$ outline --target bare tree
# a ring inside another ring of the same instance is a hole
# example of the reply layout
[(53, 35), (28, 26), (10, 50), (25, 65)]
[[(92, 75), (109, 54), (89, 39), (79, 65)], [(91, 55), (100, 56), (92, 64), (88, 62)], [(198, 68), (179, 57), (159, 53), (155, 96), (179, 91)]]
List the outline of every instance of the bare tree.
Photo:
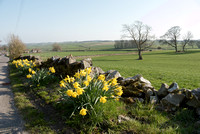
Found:
[(8, 45), (9, 53), (9, 57), (12, 59), (19, 57), (24, 51), (26, 47), (23, 42), (19, 39), (19, 37), (13, 34), (11, 34), (8, 38)]
[(163, 39), (164, 43), (166, 43), (171, 46), (174, 47), (176, 52), (178, 51), (177, 44), (178, 46), (178, 41), (177, 43), (179, 36), (180, 38), (180, 34), (181, 28), (178, 26), (173, 26), (175, 27), (171, 27), (163, 36), (160, 37)]
[[(122, 38), (126, 37), (124, 38), (129, 38), (133, 40), (137, 47), (138, 53), (139, 58), (137, 59), (141, 60), (143, 59), (142, 56), (142, 51), (146, 49), (152, 45), (151, 38), (152, 40), (153, 36), (150, 35), (151, 27), (147, 25), (146, 25), (139, 21), (134, 21), (136, 22), (131, 25), (124, 24), (123, 27), (123, 32), (125, 33), (122, 37)], [(151, 43), (149, 43), (150, 41)]]
[(182, 45), (183, 52), (185, 52), (185, 46), (190, 43), (191, 39), (192, 37), (193, 39), (193, 36), (191, 32), (189, 30), (184, 36), (183, 34), (182, 40), (183, 38)]

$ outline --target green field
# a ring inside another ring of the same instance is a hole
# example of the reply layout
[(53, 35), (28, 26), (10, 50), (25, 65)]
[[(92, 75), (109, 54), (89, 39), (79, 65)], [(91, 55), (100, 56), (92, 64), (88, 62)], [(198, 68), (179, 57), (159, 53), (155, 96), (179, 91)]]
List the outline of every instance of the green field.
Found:
[(47, 52), (37, 53), (25, 54), (23, 55), (28, 55), (39, 56), (44, 60), (53, 56), (57, 56), (62, 57), (69, 56), (71, 54), (74, 56), (87, 56), (96, 55), (100, 55), (115, 54), (128, 53), (132, 53), (135, 51), (124, 50), (122, 51), (78, 51), (62, 52)]
[[(113, 50), (114, 48), (114, 42), (112, 41), (86, 41), (82, 42), (61, 42), (56, 44), (60, 45), (63, 51), (78, 50)], [(54, 43), (36, 43), (34, 44), (27, 44), (27, 49), (28, 49), (32, 50), (30, 49), (36, 48), (40, 49), (45, 52), (46, 51), (51, 51), (52, 49), (52, 44)]]
[(144, 60), (137, 60), (138, 56), (136, 55), (122, 55), (112, 56), (98, 57), (92, 58), (93, 60), (94, 66), (98, 66), (102, 68), (102, 69), (106, 71), (111, 69), (118, 70), (121, 74), (121, 75), (125, 77), (129, 77), (133, 76), (137, 74), (142, 74), (146, 79), (150, 80), (153, 85), (156, 89), (160, 89), (161, 83), (165, 83), (170, 84), (173, 82), (177, 82), (178, 83), (180, 88), (185, 88), (192, 89), (200, 87), (200, 76), (199, 78), (200, 70), (199, 68), (200, 64), (200, 51), (195, 50), (182, 54), (175, 54), (174, 51), (159, 51), (144, 53), (143, 56)]
[[(133, 76), (137, 74), (142, 74), (146, 79), (150, 80), (154, 87), (158, 90), (162, 84), (160, 83), (165, 83), (170, 84), (173, 82), (177, 82), (180, 88), (184, 88), (193, 89), (200, 87), (200, 76), (199, 78), (200, 70), (199, 68), (200, 64), (200, 50), (196, 49), (194, 50), (190, 50), (185, 53), (176, 53), (172, 50), (166, 50), (147, 52), (143, 53), (144, 60), (137, 60), (138, 57), (137, 54), (119, 55), (106, 55), (111, 54), (121, 53), (125, 54), (133, 51), (105, 51), (82, 51), (60, 52), (50, 52), (36, 53), (31, 55), (38, 55), (42, 57), (42, 59), (46, 59), (53, 56), (58, 56), (62, 57), (67, 56), (71, 54), (74, 56), (84, 56), (98, 55), (98, 57), (92, 57), (94, 67), (95, 66), (99, 66), (105, 71), (113, 69), (119, 71), (123, 77), (129, 77)], [(78, 59), (82, 59), (81, 57)]]

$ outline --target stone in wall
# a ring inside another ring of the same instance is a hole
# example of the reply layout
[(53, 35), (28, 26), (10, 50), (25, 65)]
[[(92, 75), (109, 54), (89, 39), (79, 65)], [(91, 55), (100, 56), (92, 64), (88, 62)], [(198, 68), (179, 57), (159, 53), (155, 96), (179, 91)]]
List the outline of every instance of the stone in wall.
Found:
[(92, 66), (92, 59), (91, 58), (88, 58), (81, 60), (81, 69), (83, 69), (88, 68)]
[(91, 67), (91, 71), (92, 70), (90, 75), (92, 78), (96, 75), (97, 76), (101, 74), (102, 74), (106, 73), (99, 67)]
[(150, 101), (150, 96), (155, 96), (154, 88), (151, 84), (150, 81), (149, 81), (145, 79), (140, 75), (137, 75), (135, 76), (123, 79), (118, 81), (122, 87), (123, 91), (123, 93), (122, 97), (133, 97), (142, 98), (146, 100), (146, 101)]
[(114, 70), (110, 70), (104, 73), (106, 77), (106, 80), (111, 80), (109, 79), (117, 78), (121, 77), (121, 75), (118, 71)]
[(157, 94), (159, 98), (163, 98), (163, 97), (167, 96), (168, 92), (168, 90), (169, 86), (165, 83), (162, 83), (161, 87), (158, 91)]
[(183, 101), (185, 97), (185, 95), (183, 94), (179, 94), (169, 93), (168, 95), (161, 100), (161, 102), (164, 107), (167, 106), (171, 105), (177, 107), (179, 107)]
[(171, 93), (177, 92), (179, 89), (179, 87), (177, 83), (176, 82), (172, 83), (169, 87), (168, 92)]

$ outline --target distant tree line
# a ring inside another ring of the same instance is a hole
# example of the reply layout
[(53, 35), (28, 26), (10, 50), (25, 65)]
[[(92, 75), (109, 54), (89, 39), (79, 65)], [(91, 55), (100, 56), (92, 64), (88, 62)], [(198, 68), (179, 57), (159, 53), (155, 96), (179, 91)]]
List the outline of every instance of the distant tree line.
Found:
[(130, 48), (137, 48), (137, 46), (134, 42), (133, 40), (116, 40), (114, 45), (115, 49), (119, 49)]

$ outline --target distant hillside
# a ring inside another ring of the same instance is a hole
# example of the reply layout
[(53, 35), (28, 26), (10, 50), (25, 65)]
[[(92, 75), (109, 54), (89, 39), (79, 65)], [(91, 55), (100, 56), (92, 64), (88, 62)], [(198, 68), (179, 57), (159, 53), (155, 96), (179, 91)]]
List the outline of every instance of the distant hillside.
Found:
[(39, 43), (26, 43), (27, 48), (30, 49), (37, 48), (42, 50), (43, 51), (51, 51), (52, 49), (52, 45), (55, 43), (59, 44), (62, 48), (63, 51), (74, 50), (107, 50), (114, 49), (114, 41), (106, 40), (96, 40), (94, 41), (81, 41), (65, 42), (55, 42)]

